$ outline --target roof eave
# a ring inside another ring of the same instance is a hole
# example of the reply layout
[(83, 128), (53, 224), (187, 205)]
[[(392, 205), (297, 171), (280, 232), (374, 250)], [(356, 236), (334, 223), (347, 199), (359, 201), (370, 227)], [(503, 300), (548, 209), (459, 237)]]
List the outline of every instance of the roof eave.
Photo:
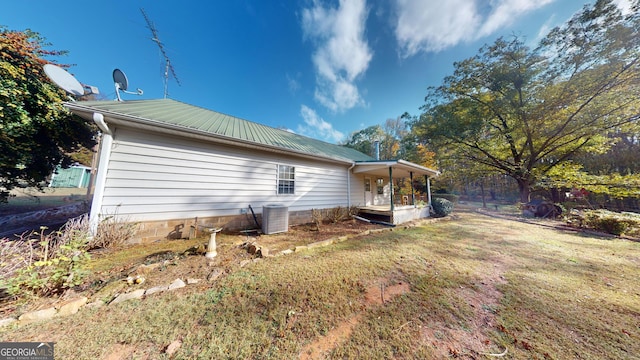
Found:
[[(166, 133), (183, 136), (190, 138), (214, 142), (229, 145), (237, 146), (254, 150), (258, 149), (281, 154), (294, 154), (301, 157), (312, 159), (318, 159), (348, 165), (353, 165), (355, 161), (347, 159), (342, 159), (326, 156), (319, 154), (311, 154), (293, 149), (279, 147), (265, 144), (261, 144), (241, 139), (229, 137), (200, 130), (153, 120), (141, 117), (128, 115), (106, 110), (98, 109), (82, 105), (75, 102), (67, 102), (63, 104), (73, 112), (87, 120), (92, 121), (93, 113), (101, 113), (105, 118), (105, 122), (121, 126), (140, 128), (153, 131)], [(132, 126), (133, 123), (138, 126)]]

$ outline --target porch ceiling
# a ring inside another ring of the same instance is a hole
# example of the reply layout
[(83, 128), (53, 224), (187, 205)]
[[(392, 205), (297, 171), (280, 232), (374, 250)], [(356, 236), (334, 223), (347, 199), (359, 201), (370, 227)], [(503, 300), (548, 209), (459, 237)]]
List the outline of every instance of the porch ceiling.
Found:
[(376, 161), (356, 162), (352, 172), (355, 174), (359, 173), (378, 177), (387, 178), (389, 175), (389, 168), (392, 167), (392, 174), (393, 178), (409, 178), (411, 171), (415, 177), (425, 175), (431, 177), (440, 175), (438, 171), (416, 164), (402, 160), (387, 160), (383, 161)]

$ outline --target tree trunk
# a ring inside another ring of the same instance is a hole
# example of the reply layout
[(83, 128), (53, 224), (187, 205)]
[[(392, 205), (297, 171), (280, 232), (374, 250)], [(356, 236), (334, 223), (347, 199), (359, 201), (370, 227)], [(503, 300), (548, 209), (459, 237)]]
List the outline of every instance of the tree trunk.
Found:
[(523, 203), (528, 203), (530, 200), (530, 184), (528, 179), (516, 179), (518, 185), (520, 196), (520, 202)]
[(487, 208), (486, 203), (485, 195), (484, 184), (481, 180), (480, 183), (481, 195), (483, 206), (483, 208)]

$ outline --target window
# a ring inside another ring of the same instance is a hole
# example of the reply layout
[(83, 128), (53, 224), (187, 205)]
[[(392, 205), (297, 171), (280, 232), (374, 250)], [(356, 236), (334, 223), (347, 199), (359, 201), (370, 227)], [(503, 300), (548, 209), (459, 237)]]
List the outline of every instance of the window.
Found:
[(371, 179), (367, 178), (365, 178), (365, 184), (364, 182), (365, 190), (366, 192), (370, 192), (371, 190)]
[(384, 180), (383, 178), (379, 178), (376, 180), (377, 186), (377, 194), (384, 194)]
[(283, 165), (278, 165), (278, 177), (277, 182), (278, 190), (278, 194), (295, 194), (295, 167), (291, 166)]

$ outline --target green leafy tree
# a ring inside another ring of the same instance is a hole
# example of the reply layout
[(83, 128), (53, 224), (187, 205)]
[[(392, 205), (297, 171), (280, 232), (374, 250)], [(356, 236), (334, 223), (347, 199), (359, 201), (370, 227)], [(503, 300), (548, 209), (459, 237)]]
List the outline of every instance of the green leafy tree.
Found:
[(41, 187), (44, 181), (58, 165), (67, 166), (72, 162), (71, 154), (83, 148), (91, 148), (94, 144), (94, 133), (90, 125), (64, 108), (63, 103), (67, 98), (64, 92), (56, 87), (47, 77), (43, 70), (43, 65), (52, 62), (48, 58), (63, 55), (64, 52), (44, 49), (48, 44), (37, 33), (30, 31), (12, 31), (0, 27), (0, 200), (5, 201), (11, 188), (28, 186)]
[(531, 189), (537, 182), (556, 167), (569, 163), (579, 155), (604, 153), (612, 146), (612, 137), (608, 136), (625, 127), (638, 122), (640, 103), (639, 69), (640, 31), (639, 1), (634, 2), (634, 11), (625, 17), (610, 0), (598, 0), (595, 4), (586, 6), (563, 26), (553, 29), (536, 49), (526, 47), (523, 40), (516, 37), (509, 41), (501, 38), (494, 43), (483, 47), (476, 56), (454, 64), (454, 73), (445, 78), (442, 85), (429, 90), (422, 115), (412, 125), (413, 133), (439, 152), (444, 149), (451, 159), (460, 159), (511, 177), (517, 182), (521, 201), (528, 202)]
[(384, 131), (380, 125), (373, 125), (357, 132), (353, 132), (343, 145), (357, 150), (367, 155), (375, 157), (375, 153), (374, 144), (377, 141), (381, 141), (384, 137)]

